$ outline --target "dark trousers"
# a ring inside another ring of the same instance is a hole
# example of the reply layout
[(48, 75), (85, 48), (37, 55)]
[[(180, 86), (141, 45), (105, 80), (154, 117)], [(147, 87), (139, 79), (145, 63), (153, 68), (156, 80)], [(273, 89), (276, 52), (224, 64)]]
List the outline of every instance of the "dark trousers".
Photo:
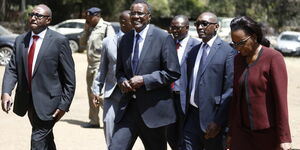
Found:
[(182, 150), (223, 150), (223, 146), (222, 133), (219, 133), (215, 138), (205, 139), (204, 137), (205, 133), (201, 130), (199, 118), (199, 112), (198, 108), (194, 107), (191, 105), (190, 104), (189, 109), (186, 118), (183, 134), (183, 141)]
[(184, 113), (182, 112), (180, 98), (180, 94), (175, 92), (173, 92), (174, 101), (176, 116), (176, 122), (168, 126), (167, 127), (167, 141), (172, 149), (173, 150), (180, 150), (181, 148), (183, 132), (183, 131)]
[(126, 111), (121, 121), (115, 124), (114, 133), (112, 139), (111, 145), (109, 146), (109, 150), (131, 150), (138, 136), (142, 141), (144, 145), (145, 149), (146, 150), (167, 150), (166, 133), (166, 127), (152, 128), (148, 128), (143, 121), (137, 107), (137, 105), (134, 99), (132, 99), (128, 105), (126, 109)]
[(55, 146), (53, 133), (52, 129), (55, 123), (54, 121), (46, 121), (40, 120), (35, 111), (32, 105), (31, 106), (28, 111), (28, 116), (32, 127), (31, 142), (31, 150), (56, 150), (56, 146)]

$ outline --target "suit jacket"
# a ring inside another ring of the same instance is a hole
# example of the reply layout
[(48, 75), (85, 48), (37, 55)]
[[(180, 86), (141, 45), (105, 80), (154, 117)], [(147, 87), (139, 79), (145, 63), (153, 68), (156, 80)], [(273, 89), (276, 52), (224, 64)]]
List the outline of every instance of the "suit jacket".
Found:
[(116, 87), (117, 83), (117, 80), (115, 76), (117, 59), (117, 51), (118, 39), (118, 35), (113, 35), (115, 36), (110, 36), (104, 39), (103, 43), (103, 47), (101, 55), (101, 60), (99, 70), (97, 75), (94, 81), (92, 88), (94, 94), (99, 95), (101, 92), (104, 85), (105, 85), (104, 94), (104, 98), (108, 98), (113, 92)]
[[(206, 59), (202, 72), (198, 72), (196, 81), (195, 98), (194, 96), (195, 101), (198, 106), (199, 110), (199, 115), (200, 117), (199, 122), (201, 129), (205, 132), (209, 123), (214, 122), (222, 126), (225, 126), (228, 119), (228, 104), (232, 96), (233, 69), (233, 62), (236, 51), (228, 45), (229, 44), (217, 37), (214, 42)], [(191, 85), (190, 81), (192, 78), (196, 58), (202, 42), (193, 48), (187, 55), (186, 68), (187, 66), (187, 72), (186, 76), (184, 80), (186, 87), (186, 99), (182, 99), (182, 103), (186, 103), (186, 107), (188, 108), (190, 101)]]
[(2, 89), (2, 93), (8, 93), (10, 94), (17, 82), (13, 111), (20, 116), (24, 116), (28, 109), (30, 103), (33, 103), (34, 108), (38, 116), (41, 120), (53, 120), (52, 115), (57, 108), (68, 112), (75, 90), (75, 79), (74, 62), (72, 57), (72, 53), (67, 38), (60, 34), (50, 29), (48, 29), (43, 40), (40, 50), (38, 54), (32, 76), (31, 87), (31, 93), (28, 84), (28, 78), (27, 55), (31, 36), (31, 32), (25, 33), (17, 37), (15, 42), (14, 49), (15, 49), (10, 61), (6, 68), (3, 80)]
[(287, 72), (283, 56), (278, 51), (263, 46), (256, 61), (254, 63), (247, 65), (245, 57), (239, 54), (235, 57), (234, 70), (234, 82), (233, 89), (234, 87), (233, 98), (231, 103), (230, 126), (230, 131), (234, 133), (240, 131), (236, 128), (247, 128), (249, 131), (262, 130), (273, 128), (277, 136), (275, 137), (278, 143), (291, 142), (291, 137), (288, 119), (288, 110), (287, 97), (288, 81)]
[[(117, 122), (121, 120), (129, 102), (134, 94), (136, 95), (136, 101), (138, 108), (137, 108), (145, 124), (150, 128), (155, 128), (167, 125), (175, 122), (176, 118), (170, 84), (180, 77), (180, 68), (177, 55), (174, 41), (171, 36), (171, 35), (152, 25), (149, 25), (149, 27), (139, 60), (139, 63), (137, 68), (136, 75), (142, 75), (144, 80), (144, 85), (138, 89), (135, 93), (132, 92), (123, 94), (115, 121)], [(131, 60), (134, 38), (134, 31), (131, 31), (123, 36), (118, 49), (117, 60), (117, 69), (116, 76), (118, 83), (120, 83), (133, 77), (133, 74), (131, 64)]]
[[(178, 82), (179, 88), (176, 83), (175, 86), (175, 88), (173, 89), (178, 90), (180, 91), (180, 95), (181, 99), (186, 99), (186, 94), (184, 86), (185, 87), (186, 87), (185, 82), (183, 80), (185, 75), (186, 67), (185, 63), (187, 55), (192, 48), (200, 43), (200, 41), (194, 38), (190, 37), (189, 38), (189, 39), (185, 48), (181, 63), (182, 64), (184, 64), (182, 65), (180, 65), (181, 75), (180, 79), (179, 79), (175, 82)], [(185, 102), (181, 101), (181, 108), (183, 112), (185, 112), (186, 104)]]

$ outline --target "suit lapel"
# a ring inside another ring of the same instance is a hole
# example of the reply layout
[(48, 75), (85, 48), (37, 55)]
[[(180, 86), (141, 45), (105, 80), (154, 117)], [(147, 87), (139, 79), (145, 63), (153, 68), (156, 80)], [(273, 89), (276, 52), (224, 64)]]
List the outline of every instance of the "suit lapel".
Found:
[(113, 39), (113, 43), (118, 46), (119, 42), (118, 44), (118, 36), (116, 34)]
[(23, 63), (26, 76), (26, 77), (28, 81), (28, 52), (30, 41), (31, 36), (31, 32), (28, 32), (25, 36), (23, 42), (22, 46), (23, 44), (23, 46), (21, 50), (22, 51)]
[(189, 90), (193, 89), (192, 88), (193, 73), (196, 60), (199, 50), (201, 46), (201, 44), (197, 45), (194, 47), (192, 49), (187, 55), (188, 55), (187, 58), (186, 62), (187, 64), (187, 78)]
[(32, 75), (32, 79), (34, 77), (35, 73), (36, 72), (38, 67), (40, 63), (43, 59), (42, 59), (46, 51), (50, 46), (51, 38), (50, 38), (51, 36), (50, 29), (48, 29), (42, 42), (42, 44), (40, 48), (39, 52), (36, 59), (34, 70)]
[[(119, 40), (118, 36), (116, 34), (112, 40), (113, 44), (112, 45), (110, 44), (107, 46), (112, 47), (114, 48), (111, 49), (115, 51), (111, 51), (112, 55), (111, 57), (115, 60), (116, 60), (117, 54), (117, 49), (120, 41)], [(110, 53), (108, 49), (107, 51), (107, 55)], [(109, 40), (108, 42), (110, 43)], [(115, 45), (116, 47), (113, 46)]]
[(128, 69), (131, 71), (128, 71), (132, 74), (130, 75), (133, 76), (133, 73), (131, 63), (132, 58), (131, 56), (133, 47), (134, 39), (134, 30), (133, 30), (131, 31), (130, 32), (128, 37), (128, 41), (130, 42), (127, 43), (127, 41), (125, 38), (126, 42), (124, 42), (129, 45), (127, 47), (127, 49), (125, 46), (124, 50), (124, 54), (126, 50), (127, 54), (125, 55), (127, 55), (126, 66), (128, 66)]
[(187, 53), (192, 49), (194, 42), (193, 44), (193, 40), (190, 36), (189, 39), (185, 49), (184, 52), (183, 56), (181, 60), (181, 64), (183, 64), (185, 62)]
[(147, 32), (146, 37), (144, 40), (144, 44), (141, 51), (142, 51), (140, 55), (138, 66), (136, 72), (137, 73), (139, 72), (140, 68), (143, 65), (141, 65), (145, 56), (146, 56), (147, 52), (149, 52), (151, 47), (152, 40), (153, 26), (151, 25), (149, 25), (149, 28)]
[(210, 51), (208, 55), (203, 69), (202, 70), (201, 74), (200, 72), (200, 77), (202, 76), (209, 63), (210, 63), (213, 57), (216, 53), (220, 46), (221, 42), (221, 40), (217, 37), (212, 46), (210, 49)]

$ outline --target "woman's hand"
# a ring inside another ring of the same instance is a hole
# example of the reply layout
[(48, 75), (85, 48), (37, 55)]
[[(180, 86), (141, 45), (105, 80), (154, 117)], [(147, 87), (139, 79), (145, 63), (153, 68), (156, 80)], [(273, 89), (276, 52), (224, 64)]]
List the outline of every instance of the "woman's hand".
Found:
[(280, 149), (283, 150), (291, 150), (291, 143), (281, 143), (280, 145)]

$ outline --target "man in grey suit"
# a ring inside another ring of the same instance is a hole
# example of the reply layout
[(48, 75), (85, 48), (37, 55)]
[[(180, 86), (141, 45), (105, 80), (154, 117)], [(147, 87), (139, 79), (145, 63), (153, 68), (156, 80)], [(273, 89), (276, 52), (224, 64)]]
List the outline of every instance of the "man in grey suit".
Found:
[(223, 129), (225, 128), (228, 117), (228, 105), (232, 95), (233, 67), (233, 62), (236, 51), (228, 45), (229, 44), (219, 38), (216, 34), (219, 26), (218, 24), (216, 15), (210, 12), (204, 12), (196, 20), (195, 25), (197, 29), (198, 35), (202, 40), (200, 44), (195, 46), (187, 55), (186, 66), (186, 73), (182, 77), (186, 86), (186, 99), (182, 99), (182, 103), (186, 103), (186, 116), (184, 128), (184, 140), (182, 150), (223, 150), (224, 148), (222, 144)]
[(67, 38), (64, 36), (47, 28), (52, 19), (52, 14), (50, 9), (44, 4), (41, 4), (34, 7), (31, 13), (29, 13), (29, 23), (31, 31), (23, 34), (17, 37), (14, 46), (14, 52), (9, 63), (6, 67), (2, 87), (2, 109), (6, 112), (10, 111), (11, 97), (11, 93), (17, 83), (13, 112), (20, 116), (24, 116), (28, 112), (29, 119), (32, 126), (31, 145), (31, 150), (55, 150), (56, 148), (53, 135), (53, 127), (58, 120), (69, 110), (75, 91), (75, 75), (74, 64), (70, 47)]
[[(200, 41), (189, 36), (188, 37), (189, 24), (189, 20), (187, 16), (182, 15), (178, 15), (173, 18), (170, 25), (169, 30), (175, 40), (178, 59), (181, 66), (181, 74), (184, 74), (184, 68), (181, 64), (184, 64), (186, 60), (186, 55), (194, 46), (199, 44), (201, 42)], [(176, 118), (177, 116), (176, 122), (168, 126), (167, 131), (167, 140), (172, 150), (177, 150), (181, 148), (183, 127), (184, 113), (181, 104), (180, 97), (185, 95), (184, 92), (185, 89), (182, 88), (184, 83), (181, 79), (178, 79), (177, 81), (172, 84), (171, 85), (171, 86), (173, 93), (175, 108), (176, 114)]]
[(131, 6), (130, 11), (131, 22), (134, 29), (123, 36), (118, 49), (117, 58), (117, 64), (116, 75), (117, 81), (123, 93), (115, 120), (115, 127), (112, 142), (109, 148), (111, 150), (128, 150), (132, 148), (138, 136), (140, 137), (146, 149), (153, 150), (167, 150), (166, 133), (166, 126), (175, 122), (176, 118), (174, 106), (170, 84), (180, 77), (180, 68), (175, 48), (175, 42), (169, 34), (154, 26), (149, 24), (151, 17), (151, 10), (149, 4), (143, 0), (136, 0)]
[(132, 26), (130, 20), (129, 10), (126, 10), (121, 13), (119, 17), (120, 29), (119, 33), (113, 36), (110, 36), (104, 39), (100, 65), (98, 73), (93, 83), (92, 90), (94, 94), (94, 98), (93, 102), (96, 107), (99, 107), (100, 99), (101, 92), (104, 85), (104, 97), (103, 112), (104, 132), (107, 146), (110, 145), (114, 127), (114, 123), (115, 115), (122, 94), (117, 84), (117, 80), (115, 76), (116, 69), (117, 55), (117, 49), (119, 42), (124, 34), (132, 30)]

